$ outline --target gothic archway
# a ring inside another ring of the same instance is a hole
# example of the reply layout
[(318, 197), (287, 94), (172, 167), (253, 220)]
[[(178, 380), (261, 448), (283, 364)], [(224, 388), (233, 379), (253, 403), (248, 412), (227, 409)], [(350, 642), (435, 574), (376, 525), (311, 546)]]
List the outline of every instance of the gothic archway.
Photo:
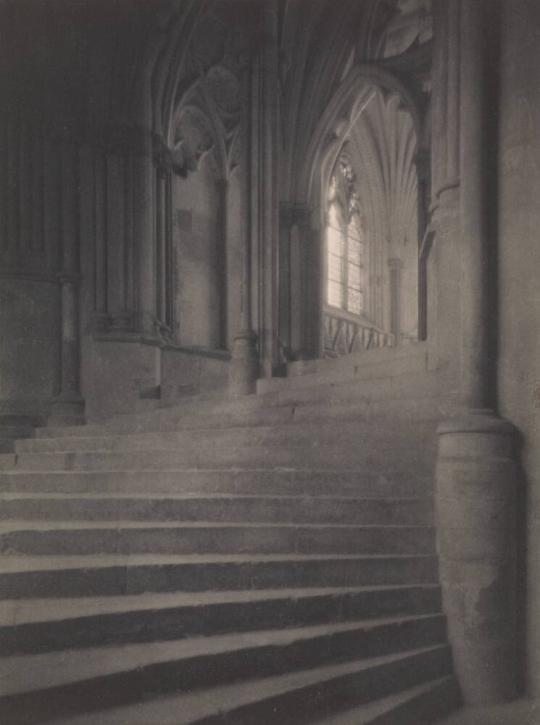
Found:
[[(297, 195), (309, 210), (319, 245), (318, 286), (312, 285), (312, 302), (320, 308), (318, 355), (335, 356), (368, 348), (403, 344), (418, 340), (418, 256), (423, 215), (419, 214), (420, 199), (416, 161), (422, 132), (422, 117), (415, 98), (398, 78), (382, 68), (358, 66), (351, 70), (332, 98), (311, 140), (304, 165), (297, 177)], [(357, 267), (350, 254), (358, 255), (359, 246), (347, 242), (351, 235), (344, 230), (353, 219), (345, 220), (342, 212), (339, 234), (332, 233), (330, 189), (346, 168), (351, 194), (358, 209), (357, 238), (362, 247), (363, 266)], [(361, 304), (349, 305), (350, 297), (362, 298)], [(351, 288), (349, 268), (357, 280)], [(341, 284), (340, 303), (335, 293)], [(341, 253), (335, 253), (341, 243)]]

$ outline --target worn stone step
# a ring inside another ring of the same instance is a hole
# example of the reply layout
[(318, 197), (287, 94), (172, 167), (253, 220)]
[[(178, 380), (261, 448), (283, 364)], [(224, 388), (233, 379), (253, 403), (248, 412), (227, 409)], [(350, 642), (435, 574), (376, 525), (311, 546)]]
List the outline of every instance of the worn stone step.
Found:
[(38, 415), (30, 415), (18, 414), (0, 413), (0, 427), (9, 426), (32, 428), (44, 425), (45, 421), (45, 417)]
[(365, 378), (361, 373), (353, 374), (348, 377), (340, 373), (319, 373), (288, 377), (279, 377), (260, 379), (257, 383), (258, 398), (271, 400), (278, 404), (295, 401), (298, 403), (309, 400), (320, 402), (324, 400), (378, 400), (382, 401), (397, 400), (435, 395), (440, 395), (440, 379), (435, 375), (420, 371), (411, 370), (399, 375), (385, 375), (383, 371), (373, 368), (373, 374)]
[(375, 446), (381, 449), (400, 449), (422, 444), (426, 451), (433, 447), (429, 442), (430, 436), (434, 442), (436, 436), (433, 421), (423, 422), (417, 421), (414, 427), (405, 427), (401, 424), (378, 421), (363, 424), (356, 421), (344, 421), (338, 426), (329, 426), (326, 420), (318, 423), (248, 426), (231, 427), (226, 429), (216, 428), (187, 429), (182, 431), (167, 431), (138, 433), (108, 434), (85, 436), (82, 430), (78, 436), (19, 440), (16, 445), (16, 453), (91, 450), (101, 450), (176, 449), (185, 445), (228, 447), (249, 446), (263, 446), (306, 447), (318, 445), (334, 445), (340, 448), (360, 447), (368, 450)]
[(187, 523), (156, 523), (120, 521), (109, 522), (28, 522), (4, 521), (0, 528), (0, 553), (38, 555), (139, 554), (252, 553), (256, 554), (273, 553), (355, 553), (389, 555), (394, 554), (429, 554), (435, 551), (435, 533), (433, 528), (418, 526), (373, 526), (302, 524), (221, 524), (201, 522)]
[[(423, 648), (431, 648), (426, 656), (435, 670), (441, 665), (440, 676), (447, 674), (447, 649), (443, 644), (446, 630), (444, 617), (440, 615), (394, 620), (383, 620), (280, 630), (265, 630), (247, 633), (178, 640), (153, 644), (138, 644), (4, 658), (0, 658), (0, 673), (4, 692), (0, 699), (0, 710), (8, 722), (34, 722), (32, 713), (38, 714), (41, 699), (41, 713), (56, 717), (131, 703), (173, 692), (188, 692), (199, 688), (237, 682), (249, 677), (269, 677), (284, 673), (356, 660), (361, 651), (363, 660)], [(418, 662), (417, 669), (422, 669), (422, 663)]]
[(424, 343), (400, 349), (370, 351), (366, 354), (349, 355), (334, 360), (304, 361), (289, 365), (289, 373), (287, 377), (262, 378), (257, 381), (257, 392), (266, 393), (287, 389), (322, 386), (334, 383), (343, 384), (349, 382), (359, 382), (367, 386), (373, 381), (382, 379), (389, 381), (416, 374), (428, 376), (428, 351)]
[(160, 495), (118, 496), (103, 494), (72, 495), (50, 494), (5, 494), (0, 494), (0, 520), (18, 519), (30, 521), (49, 520), (91, 520), (112, 521), (119, 520), (148, 521), (198, 521), (236, 522), (247, 521), (254, 523), (274, 522), (291, 523), (323, 523), (377, 525), (432, 525), (433, 519), (432, 501), (427, 498), (358, 498), (328, 495), (316, 497), (312, 496), (226, 496)]
[(15, 451), (16, 446), (16, 438), (5, 437), (5, 438), (0, 437), (0, 454), (8, 454)]
[(360, 497), (407, 497), (430, 496), (432, 489), (432, 475), (422, 475), (417, 472), (413, 475), (393, 470), (384, 473), (368, 472), (363, 466), (348, 470), (294, 469), (277, 468), (269, 469), (251, 468), (231, 470), (179, 467), (167, 470), (148, 470), (144, 467), (123, 471), (33, 471), (29, 472), (13, 471), (0, 473), (0, 491), (18, 493), (30, 492), (43, 493), (149, 493), (159, 494), (166, 493), (202, 494), (222, 493), (241, 495), (301, 495), (316, 496), (335, 495)]
[(35, 429), (35, 439), (44, 439), (62, 437), (70, 437), (84, 435), (84, 436), (101, 435), (108, 430), (105, 423), (95, 424), (87, 424), (89, 423), (79, 426), (48, 426), (40, 427)]
[[(343, 697), (340, 703), (334, 703), (334, 708), (339, 713), (328, 717), (312, 719), (308, 722), (320, 725), (432, 725), (452, 712), (460, 705), (459, 687), (454, 677), (450, 675), (390, 694), (371, 702), (365, 702), (357, 708), (343, 710), (352, 702), (357, 702), (356, 698)], [(163, 697), (146, 703), (116, 708), (99, 713), (99, 725), (184, 725), (201, 723), (200, 694), (190, 696), (183, 695)], [(229, 702), (228, 694), (231, 700), (233, 692), (239, 700), (242, 690), (239, 686), (225, 687), (208, 690), (208, 699), (214, 704), (222, 701)], [(271, 682), (278, 691), (280, 678), (266, 679), (257, 683), (250, 680), (245, 690), (250, 686), (254, 691), (266, 694), (270, 689)], [(62, 720), (62, 725), (95, 725), (96, 713)], [(306, 682), (313, 670), (289, 675), (293, 687)], [(335, 674), (353, 669), (348, 665), (338, 665), (331, 669)], [(250, 716), (245, 707), (242, 721), (235, 718), (234, 723), (250, 723)], [(212, 715), (206, 715), (202, 721), (208, 723)], [(279, 712), (279, 723), (283, 722), (283, 713)], [(327, 684), (324, 678), (321, 682), (321, 690)], [(274, 721), (267, 718), (264, 722), (268, 725)], [(321, 669), (314, 672), (320, 676)], [(259, 720), (253, 725), (262, 725)], [(266, 717), (272, 718), (270, 711)], [(286, 674), (281, 680), (286, 681)], [(322, 671), (328, 673), (330, 669)]]
[(21, 438), (34, 437), (35, 427), (30, 425), (22, 425), (2, 424), (0, 421), (0, 437), (5, 438)]
[(343, 469), (363, 467), (365, 471), (382, 473), (397, 470), (426, 476), (432, 469), (431, 453), (435, 445), (434, 440), (429, 451), (413, 447), (402, 447), (379, 449), (370, 445), (350, 447), (342, 450), (334, 445), (324, 445), (287, 448), (272, 446), (238, 446), (233, 448), (186, 444), (173, 448), (158, 450), (102, 451), (98, 450), (49, 453), (22, 453), (17, 456), (16, 469), (22, 471), (83, 470), (87, 471), (148, 469), (164, 470), (189, 467), (200, 468), (212, 467), (225, 469), (231, 467), (272, 468), (281, 467), (304, 468)]
[(184, 637), (266, 629), (294, 627), (362, 619), (439, 613), (441, 609), (441, 592), (437, 585), (366, 588), (262, 590), (257, 591), (149, 594), (102, 597), (32, 600), (11, 600), (0, 602), (0, 652), (5, 656), (133, 642), (159, 641)]
[(392, 367), (397, 361), (400, 365), (399, 371), (405, 370), (407, 366), (416, 362), (420, 369), (426, 368), (430, 353), (429, 347), (426, 342), (419, 341), (413, 344), (392, 347), (364, 349), (334, 358), (327, 358), (303, 359), (289, 362), (287, 368), (289, 376), (304, 375), (320, 372), (346, 371), (351, 368), (357, 372), (364, 371), (367, 376), (372, 368), (385, 374), (391, 375), (395, 372)]
[(27, 439), (34, 436), (34, 427), (28, 426), (4, 425), (0, 424), (0, 454), (8, 454), (14, 452), (17, 440)]
[(395, 556), (325, 555), (186, 555), (182, 556), (148, 555), (115, 556), (102, 554), (97, 556), (0, 556), (0, 600), (67, 597), (116, 596), (149, 592), (188, 592), (261, 589), (358, 587), (438, 584), (438, 559), (432, 555), (401, 555)]
[(15, 453), (0, 453), (0, 471), (11, 470), (16, 466), (17, 461), (17, 457)]
[[(224, 427), (246, 423), (253, 425), (260, 423), (278, 423), (290, 420), (300, 420), (356, 417), (370, 419), (376, 416), (405, 420), (417, 418), (433, 419), (449, 415), (456, 407), (455, 392), (451, 387), (441, 396), (440, 382), (423, 375), (397, 378), (381, 378), (369, 381), (350, 381), (296, 388), (285, 387), (275, 392), (233, 399), (216, 396), (186, 400), (180, 404), (143, 412), (117, 415), (104, 423), (109, 430), (134, 432), (148, 430), (173, 429), (179, 427)], [(39, 437), (63, 435), (63, 428), (41, 428), (35, 433)], [(102, 424), (95, 424), (84, 428), (99, 431)], [(73, 426), (67, 432), (77, 434), (77, 427)], [(283, 378), (278, 384), (283, 386)]]
[(137, 422), (143, 425), (148, 421), (166, 421), (195, 416), (218, 416), (236, 415), (249, 416), (255, 412), (280, 408), (300, 410), (304, 405), (308, 406), (313, 416), (317, 418), (326, 416), (326, 409), (335, 405), (346, 417), (350, 408), (359, 411), (358, 405), (364, 405), (366, 410), (375, 405), (378, 414), (386, 415), (401, 413), (401, 418), (406, 417), (409, 404), (416, 400), (420, 402), (427, 413), (437, 411), (440, 405), (455, 405), (455, 392), (450, 387), (441, 399), (440, 379), (419, 375), (411, 375), (396, 379), (383, 377), (368, 381), (358, 380), (297, 387), (290, 387), (288, 379), (275, 379), (281, 388), (272, 392), (234, 399), (220, 398), (215, 397), (200, 401), (186, 401), (182, 404), (137, 414), (128, 414), (116, 416), (107, 423), (112, 427), (123, 427), (126, 423)]
[[(462, 703), (458, 684), (454, 676), (447, 676), (388, 696), (371, 703), (317, 720), (318, 725), (432, 725), (452, 712)], [(168, 725), (166, 720), (163, 725)]]
[[(174, 696), (163, 697), (104, 711), (96, 701), (94, 711), (85, 715), (64, 718), (61, 725), (95, 725), (98, 716), (100, 725), (155, 725), (220, 725), (227, 721), (240, 725), (305, 725), (319, 721), (325, 715), (374, 701), (432, 681), (450, 677), (450, 655), (447, 647), (431, 647), (408, 652), (318, 667), (261, 678), (250, 678), (245, 681)], [(25, 725), (31, 725), (38, 721), (29, 719)], [(18, 720), (13, 725), (23, 725)]]
[(195, 410), (189, 412), (178, 406), (157, 410), (150, 413), (119, 416), (101, 424), (71, 427), (46, 427), (36, 429), (35, 436), (40, 438), (100, 435), (113, 433), (154, 431), (204, 429), (226, 429), (232, 426), (282, 425), (295, 422), (323, 424), (329, 420), (339, 421), (340, 425), (350, 420), (359, 426), (373, 423), (390, 426), (410, 420), (431, 422), (434, 428), (443, 415), (449, 415), (453, 407), (432, 397), (420, 397), (392, 400), (380, 400), (363, 397), (357, 400), (340, 397), (314, 402), (308, 396), (305, 401), (280, 403), (273, 401), (271, 405), (252, 407), (246, 410), (230, 406), (214, 413), (202, 413)]

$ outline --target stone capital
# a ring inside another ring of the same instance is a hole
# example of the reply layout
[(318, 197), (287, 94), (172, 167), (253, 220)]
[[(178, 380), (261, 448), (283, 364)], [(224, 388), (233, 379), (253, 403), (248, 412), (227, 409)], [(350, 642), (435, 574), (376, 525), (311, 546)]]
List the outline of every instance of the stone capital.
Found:
[(280, 222), (284, 228), (289, 229), (295, 226), (299, 226), (304, 227), (309, 226), (309, 222), (311, 211), (307, 204), (286, 202), (285, 202), (280, 205)]

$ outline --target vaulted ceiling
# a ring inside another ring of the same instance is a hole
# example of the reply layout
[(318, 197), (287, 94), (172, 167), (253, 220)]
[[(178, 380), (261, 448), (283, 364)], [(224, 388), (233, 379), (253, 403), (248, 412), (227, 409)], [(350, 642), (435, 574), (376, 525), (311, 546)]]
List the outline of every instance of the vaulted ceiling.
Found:
[[(169, 128), (175, 112), (203, 76), (226, 79), (232, 89), (231, 73), (239, 79), (249, 62), (250, 56), (265, 39), (261, 19), (262, 9), (271, 0), (154, 0), (145, 3), (132, 0), (49, 0), (4, 0), (0, 9), (0, 27), (10, 27), (10, 35), (0, 43), (0, 84), (9, 86), (12, 102), (32, 107), (60, 129), (77, 128), (79, 133), (113, 124), (135, 125), (147, 128), (170, 143)], [(430, 38), (429, 0), (274, 0), (277, 19), (278, 87), (276, 93), (280, 111), (282, 178), (286, 194), (295, 169), (300, 166), (318, 122), (343, 78), (358, 63), (379, 63), (393, 70), (402, 80), (411, 67), (417, 81), (419, 52)], [(220, 116), (227, 134), (227, 111)]]

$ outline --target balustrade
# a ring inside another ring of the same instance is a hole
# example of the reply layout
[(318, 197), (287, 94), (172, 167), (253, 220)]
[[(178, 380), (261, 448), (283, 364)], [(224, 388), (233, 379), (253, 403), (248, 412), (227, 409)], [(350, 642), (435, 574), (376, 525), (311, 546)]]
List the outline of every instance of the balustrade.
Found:
[(342, 314), (325, 311), (323, 317), (323, 331), (324, 357), (337, 357), (365, 350), (378, 348), (391, 347), (395, 346), (395, 335), (385, 331), (367, 320), (358, 319)]

